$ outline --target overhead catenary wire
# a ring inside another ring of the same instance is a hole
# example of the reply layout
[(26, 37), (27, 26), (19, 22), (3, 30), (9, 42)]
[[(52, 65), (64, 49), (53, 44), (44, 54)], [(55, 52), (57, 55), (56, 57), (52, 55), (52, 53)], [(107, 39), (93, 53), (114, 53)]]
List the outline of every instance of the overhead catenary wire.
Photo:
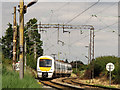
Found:
[[(47, 35), (47, 31), (46, 34), (45, 38), (46, 37), (44, 40), (44, 41), (47, 40), (45, 41), (50, 43), (48, 45), (47, 43), (44, 45), (46, 48), (45, 51), (49, 51), (51, 53), (54, 47), (55, 47), (57, 48), (59, 46), (56, 47), (55, 43), (51, 43), (51, 39), (53, 35), (53, 34), (57, 32), (57, 30), (54, 31), (50, 33), (53, 33), (48, 35), (51, 35), (49, 36)], [(47, 46), (48, 47), (46, 47), (46, 46)], [(56, 49), (55, 48), (55, 50), (56, 50)]]
[(71, 2), (68, 2), (64, 4), (56, 9), (54, 9), (50, 10), (52, 14), (51, 15), (49, 20), (51, 23), (53, 15), (55, 16), (56, 14), (57, 19), (56, 19), (59, 24), (58, 15), (55, 13), (58, 12), (63, 8), (69, 4)]
[[(46, 50), (48, 51), (51, 52), (51, 48), (52, 48), (52, 46), (54, 46), (54, 44), (51, 44), (50, 37), (52, 37), (52, 35), (50, 36), (49, 38), (46, 32), (46, 38), (45, 38), (46, 40), (49, 44), (46, 43), (46, 45), (43, 46), (48, 46), (46, 47), (47, 49), (45, 49), (45, 52)], [(51, 45), (53, 45), (51, 46)], [(45, 43), (44, 43), (45, 44)], [(50, 44), (51, 44), (51, 45)], [(47, 47), (48, 47), (48, 48)]]
[[(99, 20), (98, 16), (95, 17), (104, 25), (109, 26), (107, 24), (100, 19)], [(111, 30), (113, 29), (111, 27), (107, 27)]]
[[(51, 23), (52, 18), (54, 13), (58, 11), (70, 3), (71, 2), (68, 2), (58, 8), (54, 10), (51, 10), (51, 14), (52, 13), (49, 20)], [(48, 38), (46, 39), (50, 39), (52, 35)], [(54, 34), (57, 30), (53, 32)], [(58, 20), (58, 19), (57, 18), (57, 20)]]
[[(115, 3), (117, 2), (113, 3), (112, 5), (109, 5), (105, 8), (101, 10), (94, 14), (94, 13), (92, 14), (96, 15), (100, 14), (105, 11), (111, 8), (118, 3)], [(89, 22), (91, 21), (89, 20), (91, 20), (93, 16), (91, 15), (90, 14), (90, 18), (89, 18), (83, 23), (86, 24)], [(99, 8), (103, 7), (101, 6), (99, 7), (97, 8)], [(104, 4), (100, 4), (98, 5), (102, 5)], [(106, 17), (108, 17), (107, 15)], [(103, 2), (102, 1), (102, 3), (103, 3)]]
[(64, 4), (58, 8), (53, 11), (59, 11), (60, 10), (69, 4), (71, 3), (69, 2), (68, 2)]
[(116, 2), (111, 5), (107, 7), (96, 13), (96, 14), (100, 14), (104, 11), (106, 11), (106, 10), (111, 8), (118, 3)]
[(84, 24), (87, 24), (92, 18), (92, 16), (90, 16), (85, 22)]
[(89, 7), (74, 17), (64, 24), (68, 24), (69, 23), (78, 17), (91, 8), (99, 2), (101, 0), (97, 0), (99, 1), (93, 4)]
[[(94, 31), (96, 32), (100, 31), (104, 29), (109, 28), (113, 25), (117, 23), (117, 22), (114, 23), (110, 25), (105, 25), (107, 26), (100, 29), (98, 31)], [(78, 40), (77, 41), (81, 40), (89, 36), (89, 34), (88, 34), (82, 38)], [(93, 17), (92, 15), (89, 19), (87, 19), (86, 23)], [(102, 12), (106, 9), (103, 9), (103, 10), (97, 13), (97, 14)], [(112, 6), (116, 4), (115, 2)], [(76, 43), (74, 42), (72, 43), (70, 44), (72, 44)], [(107, 8), (108, 10), (108, 7)], [(96, 16), (96, 18), (97, 18), (97, 17)], [(101, 22), (102, 22), (102, 21), (101, 20)]]
[(102, 28), (97, 31), (95, 32), (97, 32), (110, 27), (113, 25), (114, 25), (118, 23), (118, 21), (112, 24)]
[[(117, 22), (114, 23), (105, 27), (98, 30), (99, 31), (103, 29), (107, 28), (117, 23)], [(85, 36), (86, 37), (81, 38), (81, 40), (89, 36), (89, 34)], [(80, 40), (79, 38), (78, 42)], [(96, 32), (96, 31), (95, 30), (95, 32)], [(74, 42), (73, 41), (73, 43), (74, 43)], [(72, 43), (71, 44), (72, 46)]]
[[(108, 28), (112, 27), (110, 25), (106, 25), (106, 26), (97, 30), (97, 32), (98, 32), (107, 28)], [(90, 17), (89, 20), (85, 21), (87, 22), (93, 17)], [(87, 35), (83, 38), (83, 39), (87, 37)], [(112, 25), (112, 24), (111, 23), (111, 25)], [(114, 25), (114, 24), (113, 23), (113, 25)], [(95, 32), (96, 32), (96, 31), (95, 30)], [(89, 34), (88, 35), (89, 37)], [(82, 40), (82, 39), (81, 38), (81, 40)]]
[[(78, 15), (80, 15), (86, 11), (90, 8), (92, 7), (100, 1), (98, 0), (98, 2), (92, 5), (81, 13)], [(74, 19), (73, 17), (72, 21)], [(75, 16), (75, 18), (76, 18), (76, 17)]]
[[(95, 33), (107, 28), (108, 28), (113, 25), (117, 24), (119, 22), (116, 22), (112, 24), (99, 29), (96, 31), (95, 32)], [(73, 46), (71, 45), (78, 41), (82, 40), (89, 36), (89, 34), (88, 34), (83, 37), (71, 43), (70, 42), (70, 46)]]

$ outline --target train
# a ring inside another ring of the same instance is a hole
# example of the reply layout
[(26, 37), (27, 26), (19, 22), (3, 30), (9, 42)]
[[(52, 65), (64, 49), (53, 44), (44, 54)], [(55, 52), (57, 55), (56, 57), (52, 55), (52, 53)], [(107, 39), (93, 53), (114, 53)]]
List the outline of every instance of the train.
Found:
[(37, 77), (40, 78), (53, 78), (65, 76), (70, 77), (70, 76), (72, 72), (72, 65), (67, 63), (62, 62), (55, 60), (50, 56), (40, 56), (39, 58), (38, 56), (37, 63)]

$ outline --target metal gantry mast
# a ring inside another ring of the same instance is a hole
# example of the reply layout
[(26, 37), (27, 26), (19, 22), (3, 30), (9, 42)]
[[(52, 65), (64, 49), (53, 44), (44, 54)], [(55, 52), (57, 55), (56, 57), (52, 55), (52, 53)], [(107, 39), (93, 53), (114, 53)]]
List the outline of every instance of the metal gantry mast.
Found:
[(41, 31), (41, 28), (47, 28), (45, 29), (52, 28), (56, 28), (69, 29), (90, 29), (95, 28), (91, 25), (74, 25), (60, 24), (44, 24), (40, 23), (39, 25), (38, 23), (38, 29), (39, 27)]
[[(59, 29), (63, 29), (63, 34), (65, 32), (69, 32), (70, 34), (70, 31), (65, 31), (65, 29), (71, 29), (84, 30), (82, 29), (86, 30), (84, 29), (89, 30), (90, 30), (90, 43), (89, 41), (90, 45), (89, 47), (90, 51), (89, 50), (90, 58), (89, 56), (90, 60), (89, 58), (90, 65), (92, 60), (93, 62), (91, 66), (91, 77), (93, 80), (94, 76), (94, 36), (95, 38), (94, 31), (94, 27), (91, 25), (74, 25), (60, 24), (44, 24), (40, 23), (39, 25), (38, 23), (38, 27), (41, 32), (43, 28), (44, 29), (54, 28), (58, 29), (58, 33), (59, 33)], [(58, 36), (58, 44), (59, 42), (59, 34)]]
[[(95, 78), (94, 77), (94, 35), (95, 37), (94, 32), (94, 28), (91, 28), (90, 31), (90, 64), (93, 64), (91, 66), (91, 79)], [(91, 62), (92, 60), (92, 63)], [(93, 80), (92, 81), (93, 83)]]
[[(95, 37), (94, 32), (94, 27), (91, 25), (74, 25), (60, 24), (43, 24), (42, 23), (38, 24), (39, 31), (40, 29), (42, 32), (42, 29), (57, 28), (59, 31), (60, 28), (63, 29), (63, 33), (66, 32), (65, 29), (81, 29), (79, 30), (83, 29), (81, 30), (86, 29), (86, 30), (89, 29), (90, 31), (90, 63), (92, 59), (93, 61), (94, 59), (94, 35)], [(67, 32), (68, 32), (68, 31), (67, 30)], [(58, 39), (58, 41), (59, 41), (59, 40)]]

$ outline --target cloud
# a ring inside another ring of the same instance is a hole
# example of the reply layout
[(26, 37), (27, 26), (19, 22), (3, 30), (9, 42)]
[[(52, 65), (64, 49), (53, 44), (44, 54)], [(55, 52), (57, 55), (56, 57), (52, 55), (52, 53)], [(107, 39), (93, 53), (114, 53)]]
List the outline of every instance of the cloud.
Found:
[[(118, 18), (117, 17), (118, 13), (117, 9), (118, 9), (117, 3), (112, 3), (115, 1), (107, 3), (108, 2), (101, 2), (97, 4), (93, 7), (88, 10), (79, 16), (75, 19), (70, 22), (69, 24), (75, 25), (79, 25), (88, 24), (93, 25), (95, 28), (95, 56), (97, 57), (101, 55), (117, 55), (117, 47), (118, 43), (117, 34), (116, 34), (111, 31), (119, 29), (118, 28), (117, 25), (117, 23), (114, 25), (110, 25), (116, 22)], [(88, 49), (84, 47), (89, 44), (89, 34), (89, 30), (84, 30), (83, 28), (83, 34), (80, 34), (80, 30), (69, 30), (71, 31), (70, 35), (67, 33), (62, 33), (62, 29), (60, 29), (60, 35), (59, 39), (63, 41), (65, 44), (63, 47), (61, 43), (59, 44), (57, 44), (57, 38), (58, 36), (57, 29), (51, 29), (47, 30), (47, 33), (42, 33), (42, 40), (44, 40), (44, 44), (43, 49), (44, 47), (45, 51), (44, 53), (49, 55), (52, 53), (56, 53), (57, 55), (60, 50), (63, 54), (61, 54), (61, 58), (65, 57), (65, 52), (66, 54), (66, 58), (73, 60), (77, 57), (83, 60), (83, 62), (87, 63), (87, 58), (86, 60), (85, 55), (87, 55)], [(91, 5), (96, 2), (79, 2), (81, 3), (75, 2), (69, 2), (71, 3), (60, 1), (63, 3), (58, 3), (53, 0), (53, 2), (51, 1), (52, 2), (45, 0), (40, 0), (40, 2), (38, 2), (34, 5), (27, 9), (27, 13), (25, 15), (25, 23), (30, 19), (35, 17), (36, 18), (43, 23), (60, 23), (62, 24), (67, 22), (82, 12)], [(3, 26), (3, 31), (4, 29), (4, 32), (8, 22), (12, 23), (13, 22), (12, 17), (13, 8), (14, 6), (18, 6), (19, 3), (13, 3), (8, 2), (4, 3), (3, 4), (2, 8), (3, 12), (2, 11), (3, 18), (2, 16), (3, 22), (2, 20)], [(17, 23), (19, 19), (18, 15), (18, 11), (17, 13)], [(96, 15), (98, 17), (92, 17), (92, 15)], [(100, 31), (97, 30), (101, 29), (102, 28), (104, 29)], [(25, 2), (25, 5), (29, 3), (27, 2)], [(85, 39), (84, 37), (87, 35), (88, 35)], [(110, 26), (106, 28), (103, 28), (106, 27), (106, 26)], [(73, 0), (68, 0), (71, 1)]]

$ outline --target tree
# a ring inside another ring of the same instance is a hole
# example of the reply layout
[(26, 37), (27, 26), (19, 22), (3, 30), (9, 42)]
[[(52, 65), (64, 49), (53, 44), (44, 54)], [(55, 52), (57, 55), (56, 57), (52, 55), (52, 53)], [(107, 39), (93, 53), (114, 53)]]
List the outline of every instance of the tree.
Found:
[(39, 33), (38, 32), (37, 26), (38, 27), (36, 23), (37, 23), (37, 19), (33, 18), (34, 19), (30, 19), (27, 23), (25, 28), (25, 32), (24, 33), (26, 38), (27, 44), (27, 52), (30, 56), (31, 55), (34, 53), (35, 46), (36, 48), (37, 52), (36, 50), (37, 56), (39, 56), (43, 55), (43, 49), (41, 48), (42, 44), (42, 41), (40, 39), (41, 37)]
[[(13, 31), (12, 24), (8, 23), (8, 28), (6, 29), (5, 36), (2, 36), (2, 38), (0, 38), (1, 42), (0, 41), (0, 46), (2, 46), (2, 52), (5, 57), (5, 58), (12, 59), (13, 53)], [(16, 50), (17, 48), (17, 52), (16, 52), (18, 56), (19, 52), (18, 53), (19, 49), (18, 51), (19, 47), (19, 39), (18, 41), (19, 37), (19, 27), (17, 24), (17, 38), (16, 42), (17, 40), (16, 46), (17, 44)]]
[[(30, 19), (27, 23), (25, 28), (24, 26), (24, 37), (26, 37), (27, 45), (27, 59), (31, 59), (26, 61), (28, 61), (27, 64), (28, 65), (33, 68), (37, 67), (36, 66), (36, 59), (34, 60), (33, 61), (34, 57), (34, 52), (35, 48), (33, 47), (36, 47), (36, 56), (37, 56), (36, 58), (42, 55), (43, 54), (43, 50), (41, 46), (42, 46), (42, 41), (39, 39), (41, 38), (39, 32), (38, 34), (37, 26), (36, 21), (37, 23), (37, 19), (33, 18), (34, 19)], [(0, 46), (2, 46), (2, 52), (6, 59), (7, 58), (11, 60), (12, 60), (13, 52), (13, 32), (12, 23), (11, 25), (9, 22), (8, 27), (6, 31), (5, 35), (4, 37), (3, 35), (1, 40), (0, 38)], [(16, 50), (17, 48), (16, 52), (17, 50), (17, 60), (19, 60), (19, 56), (18, 58), (19, 54), (19, 26), (17, 26), (17, 45)], [(29, 30), (30, 26), (34, 26), (30, 29), (36, 29), (34, 30)], [(1, 41), (2, 39), (2, 42)]]
[(2, 42), (0, 42), (2, 46), (2, 52), (6, 59), (7, 58), (12, 59), (12, 54), (13, 42), (12, 43), (13, 39), (13, 34), (12, 23), (11, 25), (9, 22), (8, 27), (6, 31), (5, 36), (2, 36)]
[[(77, 61), (77, 68), (79, 68), (83, 66), (85, 64), (81, 61)], [(73, 68), (76, 68), (76, 60), (73, 61), (69, 63), (71, 64)]]
[(33, 68), (36, 69), (37, 62), (36, 64), (37, 60), (36, 58), (42, 55), (43, 55), (43, 49), (41, 48), (42, 44), (42, 41), (40, 39), (41, 37), (39, 33), (38, 32), (37, 26), (38, 27), (36, 23), (37, 23), (37, 19), (33, 18), (34, 19), (30, 19), (27, 23), (26, 25), (24, 34), (26, 38), (27, 48), (27, 65), (28, 65)]
[(66, 58), (65, 63), (68, 63), (68, 60)]

